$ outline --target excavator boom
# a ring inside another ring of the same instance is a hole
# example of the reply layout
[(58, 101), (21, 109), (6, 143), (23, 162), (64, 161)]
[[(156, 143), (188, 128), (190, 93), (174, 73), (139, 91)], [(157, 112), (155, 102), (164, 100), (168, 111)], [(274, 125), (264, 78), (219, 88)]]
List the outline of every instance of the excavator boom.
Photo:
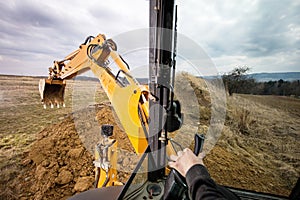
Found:
[[(50, 105), (51, 107), (58, 106), (56, 107), (64, 106), (64, 93), (66, 85), (66, 80), (70, 79), (86, 71), (91, 70), (100, 81), (102, 86), (114, 108), (116, 113), (126, 132), (129, 133), (129, 138), (136, 152), (143, 153), (147, 146), (147, 141), (145, 135), (147, 130), (148, 110), (148, 98), (147, 96), (149, 93), (146, 87), (139, 84), (130, 74), (130, 70), (125, 62), (116, 51), (117, 47), (113, 40), (109, 39), (106, 39), (105, 35), (99, 34), (97, 37), (89, 36), (79, 48), (60, 61), (54, 61), (54, 66), (49, 68), (49, 77), (46, 79), (41, 79), (39, 85), (39, 90), (44, 108)], [(109, 57), (115, 63), (119, 70), (115, 75), (110, 67)]]

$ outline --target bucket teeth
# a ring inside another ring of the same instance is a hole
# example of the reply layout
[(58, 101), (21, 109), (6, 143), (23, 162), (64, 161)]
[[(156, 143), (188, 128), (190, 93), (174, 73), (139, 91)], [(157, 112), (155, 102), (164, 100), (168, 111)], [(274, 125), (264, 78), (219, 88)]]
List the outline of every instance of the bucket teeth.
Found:
[(65, 103), (62, 102), (60, 103), (44, 102), (46, 103), (43, 103), (43, 108), (46, 109), (47, 109), (47, 108), (49, 105), (51, 109), (56, 108), (66, 107)]
[(65, 103), (63, 102), (58, 102), (52, 103), (51, 101), (49, 102), (50, 101), (45, 101), (43, 104), (43, 108), (46, 109), (48, 108), (46, 107), (49, 107), (53, 109), (54, 108), (59, 108), (66, 107)]

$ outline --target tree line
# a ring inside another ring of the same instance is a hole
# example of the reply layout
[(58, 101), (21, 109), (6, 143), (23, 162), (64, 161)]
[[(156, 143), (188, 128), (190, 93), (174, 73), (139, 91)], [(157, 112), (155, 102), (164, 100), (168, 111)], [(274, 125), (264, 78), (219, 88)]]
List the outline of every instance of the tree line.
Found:
[(289, 96), (293, 96), (300, 97), (300, 80), (292, 81), (285, 81), (281, 79), (280, 80), (264, 82), (258, 82), (253, 78), (247, 74), (250, 69), (249, 67), (238, 67), (227, 73), (223, 75), (222, 74), (222, 78), (227, 91), (231, 95), (234, 93), (250, 94), (259, 95), (272, 95)]

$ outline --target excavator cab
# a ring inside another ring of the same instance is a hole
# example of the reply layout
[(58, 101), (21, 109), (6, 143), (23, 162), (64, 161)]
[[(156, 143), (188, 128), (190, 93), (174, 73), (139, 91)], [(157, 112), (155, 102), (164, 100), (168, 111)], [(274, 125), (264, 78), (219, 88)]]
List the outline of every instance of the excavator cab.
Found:
[(45, 109), (46, 109), (49, 105), (52, 109), (55, 105), (58, 109), (60, 106), (65, 107), (64, 98), (64, 93), (66, 85), (66, 81), (65, 80), (57, 79), (40, 79), (39, 84), (39, 93), (40, 91), (41, 100)]

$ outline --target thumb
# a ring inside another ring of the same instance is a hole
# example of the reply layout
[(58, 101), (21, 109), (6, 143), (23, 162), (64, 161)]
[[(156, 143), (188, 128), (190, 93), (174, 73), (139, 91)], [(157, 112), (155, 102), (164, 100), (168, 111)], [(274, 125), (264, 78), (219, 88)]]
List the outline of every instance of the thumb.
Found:
[(168, 164), (170, 168), (174, 168), (174, 162), (170, 161), (169, 163), (168, 161)]
[(196, 156), (201, 159), (204, 159), (206, 155), (206, 153), (204, 152), (202, 152), (198, 154), (200, 155)]

